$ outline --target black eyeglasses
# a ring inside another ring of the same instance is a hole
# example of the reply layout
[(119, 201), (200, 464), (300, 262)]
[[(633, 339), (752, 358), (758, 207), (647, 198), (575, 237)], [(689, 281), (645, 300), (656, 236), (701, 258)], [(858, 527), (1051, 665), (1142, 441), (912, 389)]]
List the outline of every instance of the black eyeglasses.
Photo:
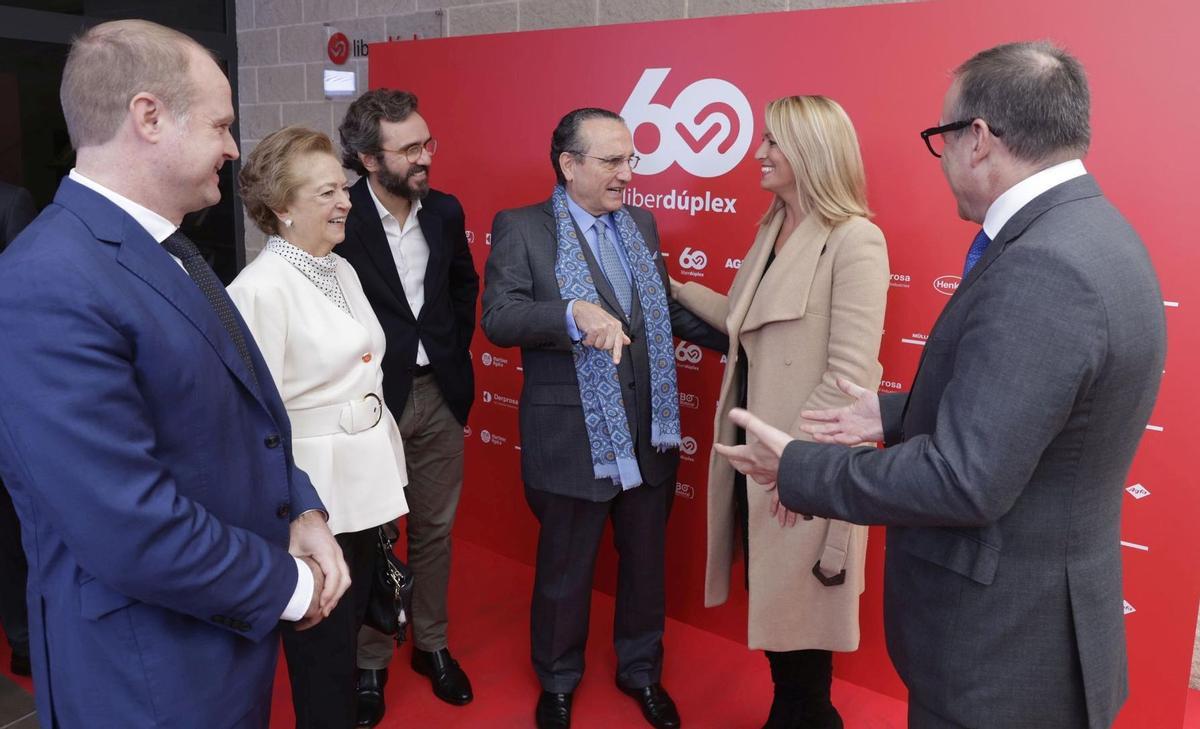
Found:
[(380, 147), (378, 151), (396, 154), (402, 154), (409, 163), (416, 163), (420, 158), (422, 151), (428, 152), (431, 157), (436, 153), (438, 144), (436, 138), (431, 138), (422, 143), (414, 143), (400, 150), (389, 149)]
[[(975, 119), (968, 119), (926, 129), (920, 132), (921, 137), (932, 155), (938, 159), (942, 156), (941, 152), (945, 145), (942, 135), (963, 129), (972, 125)], [(1001, 131), (989, 125), (988, 129), (993, 136), (1002, 137)]]
[(597, 160), (606, 171), (611, 172), (616, 171), (622, 164), (628, 164), (631, 171), (636, 168), (641, 159), (638, 155), (607, 157), (600, 157), (579, 152), (570, 152), (578, 157), (585, 157)]

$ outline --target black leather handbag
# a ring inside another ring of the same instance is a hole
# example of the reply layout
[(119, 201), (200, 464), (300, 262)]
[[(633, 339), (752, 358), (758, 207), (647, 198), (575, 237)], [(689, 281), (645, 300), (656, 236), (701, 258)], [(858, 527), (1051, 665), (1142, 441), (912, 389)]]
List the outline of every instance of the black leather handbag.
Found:
[(411, 569), (393, 553), (394, 542), (381, 526), (378, 531), (377, 562), (372, 581), (364, 622), (367, 625), (387, 635), (393, 636), (398, 644), (405, 642), (411, 614), (411, 603), (414, 577)]

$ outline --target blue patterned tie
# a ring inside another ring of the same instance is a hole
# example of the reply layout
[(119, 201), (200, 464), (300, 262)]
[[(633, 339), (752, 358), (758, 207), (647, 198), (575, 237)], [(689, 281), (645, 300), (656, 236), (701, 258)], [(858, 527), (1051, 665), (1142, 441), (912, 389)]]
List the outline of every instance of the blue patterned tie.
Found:
[(968, 252), (966, 259), (962, 276), (965, 279), (970, 271), (983, 256), (991, 240), (982, 228), (974, 238)]
[(606, 234), (606, 225), (598, 218), (594, 225), (597, 237), (597, 248), (599, 252), (601, 268), (612, 287), (625, 314), (629, 315), (631, 311), (632, 297), (631, 285), (615, 246)]

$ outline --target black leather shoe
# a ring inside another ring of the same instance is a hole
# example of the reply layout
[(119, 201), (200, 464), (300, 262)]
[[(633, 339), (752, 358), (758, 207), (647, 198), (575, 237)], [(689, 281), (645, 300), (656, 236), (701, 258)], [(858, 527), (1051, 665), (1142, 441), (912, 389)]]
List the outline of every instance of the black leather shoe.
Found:
[(682, 724), (675, 704), (660, 683), (655, 683), (640, 689), (628, 688), (617, 684), (621, 691), (636, 700), (646, 721), (657, 729), (678, 729)]
[(569, 693), (555, 693), (547, 691), (543, 691), (537, 703), (535, 715), (537, 729), (568, 729), (570, 725), (571, 710), (573, 694)]
[(362, 669), (358, 673), (358, 678), (356, 692), (356, 727), (374, 727), (381, 722), (386, 710), (384, 691), (388, 676), (387, 669), (376, 670)]
[(431, 652), (422, 651), (414, 647), (412, 655), (412, 667), (414, 671), (430, 678), (435, 696), (445, 702), (454, 705), (464, 705), (473, 701), (473, 692), (468, 678), (457, 662), (451, 656), (447, 648)]
[(27, 653), (23, 654), (15, 652), (11, 654), (10, 663), (10, 668), (12, 673), (16, 675), (27, 677), (31, 677), (31, 668), (30, 657)]

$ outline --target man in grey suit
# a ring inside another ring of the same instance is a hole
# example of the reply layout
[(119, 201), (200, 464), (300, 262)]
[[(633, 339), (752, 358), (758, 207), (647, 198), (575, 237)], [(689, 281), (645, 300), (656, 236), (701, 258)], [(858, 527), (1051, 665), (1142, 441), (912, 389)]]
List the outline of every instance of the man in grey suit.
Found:
[(521, 346), (524, 380), (520, 406), (522, 469), (527, 501), (541, 525), (531, 615), (532, 660), (543, 690), (535, 711), (538, 729), (569, 727), (573, 693), (582, 676), (594, 563), (605, 521), (612, 518), (615, 544), (620, 556), (614, 638), (618, 660), (617, 687), (636, 699), (648, 723), (661, 728), (681, 726), (675, 706), (661, 685), (665, 533), (678, 464), (679, 420), (671, 328), (693, 341), (723, 349), (728, 342), (682, 308), (668, 304), (668, 281), (653, 216), (621, 202), (637, 161), (630, 132), (618, 114), (589, 107), (565, 115), (552, 135), (551, 160), (559, 183), (547, 202), (499, 213), (493, 223), (493, 248), (486, 267), (482, 325), (487, 337), (498, 346)]
[[(963, 218), (983, 225), (967, 256), (965, 276), (930, 333), (910, 392), (877, 396), (845, 381), (840, 386), (857, 400), (845, 409), (804, 413), (819, 443), (794, 442), (742, 410), (732, 417), (754, 435), (755, 444), (721, 451), (759, 483), (777, 483), (782, 504), (797, 512), (889, 526), (885, 570), (885, 623), (890, 655), (910, 691), (909, 722), (913, 727), (1033, 728), (1108, 727), (1127, 694), (1119, 532), (1124, 481), (1155, 400), (1165, 359), (1165, 325), (1158, 281), (1138, 235), (1106, 199), (1080, 160), (1089, 145), (1089, 91), (1079, 61), (1049, 43), (1013, 43), (981, 52), (958, 68), (944, 102), (941, 125), (921, 133), (942, 166)], [(883, 450), (846, 448), (848, 443), (884, 441)]]

